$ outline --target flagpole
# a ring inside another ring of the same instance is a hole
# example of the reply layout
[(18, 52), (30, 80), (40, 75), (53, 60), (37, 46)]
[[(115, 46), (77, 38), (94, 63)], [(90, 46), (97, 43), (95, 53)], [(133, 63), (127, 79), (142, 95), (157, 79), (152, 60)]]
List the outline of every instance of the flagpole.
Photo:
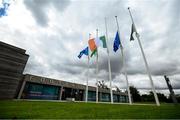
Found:
[(108, 65), (109, 73), (110, 87), (110, 91), (111, 103), (113, 103), (113, 98), (112, 85), (112, 81), (111, 68), (110, 60), (109, 49), (107, 44), (108, 38), (107, 24), (107, 21), (105, 17), (105, 23), (106, 31), (106, 35), (107, 41), (105, 38), (107, 47), (108, 61)]
[[(96, 88), (96, 103), (98, 103), (98, 49), (97, 47), (97, 51), (96, 62), (96, 85), (97, 83)], [(96, 29), (96, 38), (98, 38), (98, 29)]]
[[(131, 96), (129, 86), (128, 78), (127, 73), (125, 60), (123, 48), (122, 43), (120, 43), (121, 52), (122, 56), (123, 66), (126, 80), (127, 87), (129, 102), (129, 104), (132, 104)], [(117, 16), (115, 16), (118, 29), (118, 35), (119, 33), (119, 26), (117, 18)], [(120, 36), (119, 35), (119, 37), (120, 37)]]
[(132, 22), (134, 26), (136, 32), (136, 36), (138, 40), (138, 41), (142, 54), (145, 64), (147, 73), (148, 73), (148, 77), (149, 77), (151, 83), (152, 89), (155, 99), (157, 106), (160, 106), (159, 100), (156, 93), (153, 81), (151, 75), (148, 64), (146, 59), (145, 54), (142, 47), (140, 39), (140, 36), (137, 32), (134, 22), (131, 12), (129, 6), (128, 8)]
[[(88, 49), (88, 64), (87, 77), (86, 90), (86, 96), (85, 101), (88, 102), (88, 86), (89, 74), (89, 47)], [(90, 33), (89, 35), (89, 40), (90, 38)]]

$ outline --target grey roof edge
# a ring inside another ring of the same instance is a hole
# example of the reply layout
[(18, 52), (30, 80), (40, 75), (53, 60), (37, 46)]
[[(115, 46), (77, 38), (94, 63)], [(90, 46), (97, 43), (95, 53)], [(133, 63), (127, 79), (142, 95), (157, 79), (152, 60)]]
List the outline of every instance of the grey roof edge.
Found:
[(30, 55), (24, 53), (26, 53), (26, 50), (15, 46), (13, 45), (11, 45), (7, 43), (0, 41), (0, 46), (3, 46), (10, 49), (22, 54), (25, 54), (25, 55), (29, 56)]

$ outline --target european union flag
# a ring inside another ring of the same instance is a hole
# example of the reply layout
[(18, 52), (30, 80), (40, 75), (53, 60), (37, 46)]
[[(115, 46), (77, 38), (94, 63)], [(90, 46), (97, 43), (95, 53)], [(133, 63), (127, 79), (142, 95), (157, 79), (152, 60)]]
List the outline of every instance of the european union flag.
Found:
[(119, 48), (120, 44), (121, 44), (118, 32), (117, 31), (115, 38), (113, 48), (114, 52), (116, 52)]
[(84, 53), (87, 57), (89, 53), (89, 48), (87, 47), (83, 50), (82, 50), (78, 56), (79, 60), (81, 58)]

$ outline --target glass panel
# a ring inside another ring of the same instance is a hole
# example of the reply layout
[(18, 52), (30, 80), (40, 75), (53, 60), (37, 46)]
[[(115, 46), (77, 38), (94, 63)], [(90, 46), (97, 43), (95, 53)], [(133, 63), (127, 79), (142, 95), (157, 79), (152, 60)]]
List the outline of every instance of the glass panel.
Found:
[(94, 91), (88, 91), (88, 101), (96, 101), (96, 92)]
[(110, 100), (110, 94), (106, 93), (102, 93), (102, 96), (101, 101), (104, 102), (109, 102)]
[(118, 102), (119, 100), (118, 99), (118, 95), (113, 95), (113, 100), (114, 102)]
[(120, 95), (120, 102), (126, 102), (126, 98), (125, 97), (127, 96)]
[(38, 84), (29, 84), (28, 90), (27, 93), (27, 98), (30, 99), (41, 99), (41, 97), (43, 86)]
[(60, 87), (47, 85), (40, 84), (30, 83), (26, 83), (25, 89), (24, 89), (23, 93), (22, 98), (29, 99), (43, 99), (56, 100), (58, 98), (59, 88)]

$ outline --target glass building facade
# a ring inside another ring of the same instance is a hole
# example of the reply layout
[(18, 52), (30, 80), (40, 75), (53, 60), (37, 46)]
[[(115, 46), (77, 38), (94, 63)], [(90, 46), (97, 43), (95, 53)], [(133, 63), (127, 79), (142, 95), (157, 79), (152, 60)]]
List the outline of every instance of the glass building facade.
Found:
[[(21, 96), (22, 99), (33, 99), (50, 100), (67, 100), (67, 98), (74, 98), (76, 102), (77, 101), (84, 101), (85, 99), (85, 90), (72, 88), (68, 87), (64, 87), (52, 85), (42, 84), (30, 82), (26, 82), (23, 92)], [(125, 95), (118, 94), (114, 94), (113, 97), (113, 101), (115, 102), (119, 102), (124, 103), (128, 102), (128, 97)], [(110, 93), (100, 92), (98, 94), (98, 100), (101, 102), (110, 102)], [(96, 101), (96, 91), (88, 91), (88, 101)]]
[(46, 85), (42, 84), (31, 83), (27, 82), (24, 89), (22, 96), (23, 99), (39, 99), (56, 100), (58, 99), (58, 95), (60, 91), (59, 92), (59, 87), (55, 86)]

